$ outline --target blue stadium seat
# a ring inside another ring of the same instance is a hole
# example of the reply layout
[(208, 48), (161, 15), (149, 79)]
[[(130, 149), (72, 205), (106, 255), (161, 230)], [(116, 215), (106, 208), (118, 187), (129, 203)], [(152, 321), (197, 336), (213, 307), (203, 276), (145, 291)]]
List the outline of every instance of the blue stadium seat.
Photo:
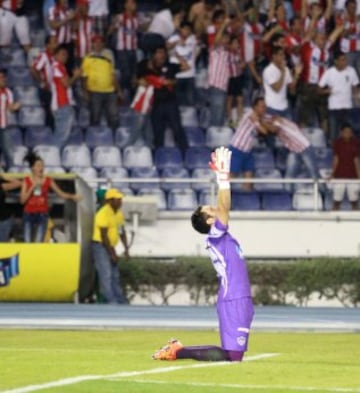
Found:
[(15, 67), (24, 67), (28, 64), (26, 64), (26, 59), (24, 50), (20, 48), (6, 48), (2, 47), (0, 51), (0, 62), (7, 65), (8, 68)]
[(210, 126), (206, 131), (206, 146), (212, 149), (214, 149), (221, 146), (227, 146), (231, 143), (230, 142), (233, 135), (233, 130), (229, 127), (220, 127)]
[[(313, 184), (311, 183), (295, 183), (294, 186), (294, 190), (297, 191), (308, 192), (312, 192), (313, 188)], [(299, 179), (311, 179), (306, 170), (302, 170), (297, 174), (296, 178)]]
[(14, 88), (14, 92), (15, 100), (20, 102), (22, 106), (40, 106), (40, 100), (38, 91), (37, 87), (33, 86), (17, 86)]
[(276, 211), (287, 211), (292, 210), (292, 197), (290, 193), (286, 191), (268, 191), (262, 193), (262, 206), (263, 210)]
[(198, 127), (199, 123), (197, 115), (197, 112), (195, 107), (184, 106), (180, 106), (180, 109), (181, 123), (183, 127)]
[(201, 190), (199, 193), (199, 205), (215, 205), (216, 203), (216, 197), (215, 193), (214, 196), (211, 191), (212, 190)]
[(66, 172), (64, 168), (60, 166), (47, 166), (46, 171), (47, 173), (52, 174), (65, 174)]
[(34, 148), (34, 152), (35, 152), (42, 158), (44, 162), (46, 167), (51, 166), (61, 166), (61, 161), (59, 148), (56, 146), (49, 145), (43, 144), (39, 144), (41, 145), (36, 145)]
[(138, 191), (137, 195), (142, 196), (146, 196), (150, 195), (151, 196), (155, 195), (157, 198), (158, 205), (158, 209), (162, 211), (167, 209), (167, 204), (165, 192), (162, 189), (158, 188), (142, 188)]
[(94, 167), (89, 166), (85, 167), (86, 166), (73, 166), (75, 167), (71, 167), (69, 171), (70, 173), (74, 173), (81, 177), (82, 179), (86, 181), (91, 188), (97, 188), (98, 182), (96, 181), (97, 177), (97, 172)]
[(100, 173), (100, 177), (105, 178), (112, 183), (113, 186), (119, 189), (129, 189), (130, 187), (130, 183), (122, 180), (128, 178), (128, 171), (126, 168), (120, 167), (105, 167), (101, 169)]
[(176, 147), (161, 147), (155, 150), (154, 159), (155, 166), (159, 169), (169, 168), (174, 167), (182, 167), (183, 165), (183, 161), (182, 154), (180, 149)]
[(123, 151), (123, 166), (127, 168), (144, 167), (149, 167), (153, 166), (152, 152), (149, 147), (145, 146), (127, 146)]
[(85, 144), (81, 145), (68, 145), (64, 147), (62, 154), (62, 164), (65, 168), (78, 167), (91, 167), (91, 156), (89, 148)]
[[(261, 169), (256, 169), (255, 174), (255, 178), (262, 179), (281, 179), (282, 177), (280, 172), (278, 169), (272, 168), (266, 169), (268, 168), (259, 168)], [(284, 188), (282, 183), (255, 183), (253, 188), (257, 191), (277, 190), (281, 190)]]
[(129, 127), (118, 127), (115, 132), (115, 144), (121, 149), (126, 147), (129, 145), (129, 141), (131, 136), (131, 128)]
[(208, 190), (211, 188), (211, 184), (214, 179), (214, 173), (208, 168), (198, 168), (193, 170), (192, 174), (192, 178), (195, 179), (204, 179), (207, 181), (205, 182), (200, 182), (192, 183), (191, 185), (193, 189), (197, 191)]
[(22, 127), (40, 126), (44, 126), (45, 124), (45, 111), (42, 107), (38, 106), (25, 106), (20, 108), (18, 116), (19, 120), (19, 125)]
[(268, 169), (271, 168), (275, 168), (275, 163), (274, 156), (272, 151), (268, 149), (262, 149), (258, 150), (254, 150), (254, 155), (255, 169), (264, 168)]
[[(189, 174), (188, 170), (182, 167), (177, 167), (179, 168), (167, 168), (163, 169), (161, 173), (161, 177), (164, 179), (168, 178), (173, 180), (174, 179), (185, 179), (190, 177)], [(161, 188), (166, 191), (172, 190), (173, 189), (190, 188), (191, 186), (189, 182), (167, 182), (163, 181), (161, 184)]]
[(198, 146), (205, 146), (205, 137), (203, 129), (199, 127), (184, 127), (185, 134), (186, 134), (189, 147)]
[(30, 72), (28, 67), (12, 67), (8, 69), (7, 77), (7, 81), (8, 85), (12, 87), (17, 86), (31, 86), (35, 85), (35, 82)]
[(33, 147), (39, 145), (54, 145), (55, 143), (53, 135), (53, 133), (50, 127), (44, 126), (36, 126), (32, 127), (27, 127), (24, 132), (24, 139), (25, 145), (32, 148)]
[(83, 129), (79, 126), (73, 126), (69, 137), (67, 141), (67, 144), (72, 145), (80, 145), (84, 143), (84, 136)]
[(14, 164), (15, 166), (19, 166), (21, 167), (25, 165), (24, 162), (24, 158), (25, 156), (28, 152), (28, 147), (27, 147), (20, 145), (16, 145), (18, 146), (14, 146), (13, 157)]
[(208, 163), (210, 159), (211, 151), (208, 147), (189, 147), (186, 152), (185, 155), (185, 166), (189, 169), (204, 168), (208, 168)]
[(315, 148), (314, 151), (317, 163), (319, 169), (327, 168), (331, 168), (332, 167), (333, 157), (332, 149), (330, 148)]
[(7, 131), (10, 135), (13, 146), (18, 145), (23, 145), (23, 134), (20, 128), (13, 126), (7, 128)]
[[(313, 211), (314, 209), (314, 195), (312, 191), (311, 192), (307, 190), (297, 190), (293, 195), (292, 202), (293, 208), (294, 210), (303, 211)], [(317, 197), (319, 210), (323, 210), (323, 201), (320, 194), (318, 194)]]
[(314, 148), (324, 148), (326, 147), (326, 143), (325, 132), (320, 128), (312, 127), (314, 128), (304, 128), (303, 130), (305, 134), (308, 138), (311, 144)]
[(94, 148), (98, 146), (113, 146), (114, 142), (112, 130), (109, 128), (105, 126), (89, 126), (86, 131), (85, 134), (85, 141), (86, 145), (90, 148)]
[(243, 211), (248, 210), (253, 211), (260, 210), (261, 207), (260, 202), (259, 194), (255, 192), (238, 191), (234, 191), (233, 193), (232, 191), (232, 210), (239, 210)]
[(195, 191), (189, 188), (182, 189), (174, 189), (169, 191), (168, 198), (168, 210), (173, 211), (191, 211), (195, 209), (198, 205), (198, 203)]
[(97, 146), (94, 150), (92, 155), (93, 165), (94, 167), (99, 169), (103, 167), (121, 167), (122, 163), (120, 150), (115, 146)]
[(27, 173), (31, 172), (30, 167), (26, 165), (16, 166), (17, 165), (10, 167), (7, 172), (10, 173)]
[[(144, 178), (151, 179), (159, 178), (159, 174), (157, 169), (154, 167), (150, 167), (146, 168), (146, 167), (141, 168), (139, 167), (140, 168), (135, 168), (131, 169), (130, 173), (130, 177), (136, 179)], [(142, 188), (159, 188), (159, 182), (149, 182), (143, 181), (145, 182), (132, 182), (131, 181), (130, 186), (132, 190), (137, 191)]]

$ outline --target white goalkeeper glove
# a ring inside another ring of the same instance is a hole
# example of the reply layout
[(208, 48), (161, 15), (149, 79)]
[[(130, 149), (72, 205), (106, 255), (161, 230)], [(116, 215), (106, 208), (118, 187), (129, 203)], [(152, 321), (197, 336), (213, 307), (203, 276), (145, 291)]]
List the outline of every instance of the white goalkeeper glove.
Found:
[(231, 156), (232, 152), (227, 148), (223, 147), (218, 147), (211, 155), (211, 161), (209, 162), (209, 166), (216, 175), (217, 182), (219, 189), (230, 189), (230, 170)]

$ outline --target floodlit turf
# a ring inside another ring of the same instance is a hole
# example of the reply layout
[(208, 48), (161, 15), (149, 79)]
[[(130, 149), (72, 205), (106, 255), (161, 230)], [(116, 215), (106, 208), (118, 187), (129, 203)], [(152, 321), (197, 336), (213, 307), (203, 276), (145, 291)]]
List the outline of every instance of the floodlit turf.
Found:
[[(0, 392), (31, 385), (49, 383), (60, 380), (62, 385), (65, 378), (84, 377), (80, 382), (43, 389), (42, 392), (61, 393), (151, 393), (185, 393), (243, 392), (258, 393), (311, 392), (315, 393), (336, 392), (360, 392), (360, 334), (282, 333), (254, 333), (251, 337), (248, 358), (265, 353), (278, 353), (278, 356), (236, 364), (201, 363), (193, 361), (159, 362), (150, 359), (152, 352), (161, 346), (171, 337), (179, 338), (186, 345), (207, 344), (218, 344), (218, 333), (209, 331), (152, 331), (148, 330), (98, 331), (64, 331), (0, 330)], [(165, 369), (160, 372), (144, 373), (157, 368)], [(169, 367), (180, 368), (174, 370), (166, 369)], [(18, 393), (29, 391), (17, 389)], [(194, 369), (193, 365), (202, 365)]]

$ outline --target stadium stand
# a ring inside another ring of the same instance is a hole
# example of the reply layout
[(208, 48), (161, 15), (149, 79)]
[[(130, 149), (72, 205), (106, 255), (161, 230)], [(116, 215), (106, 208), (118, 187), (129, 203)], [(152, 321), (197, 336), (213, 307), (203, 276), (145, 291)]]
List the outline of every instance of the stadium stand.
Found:
[(155, 150), (154, 161), (155, 166), (159, 169), (171, 168), (178, 167), (183, 167), (183, 161), (182, 154), (180, 149), (176, 147), (161, 147)]
[(186, 168), (182, 167), (178, 167), (176, 168), (166, 168), (161, 171), (161, 177), (164, 179), (168, 179), (172, 181), (168, 182), (162, 182), (161, 186), (163, 190), (168, 191), (169, 191), (173, 189), (190, 188), (191, 187), (190, 183), (183, 181), (185, 182), (176, 182), (173, 180), (178, 179), (188, 179), (190, 176), (189, 172)]
[(172, 211), (193, 210), (198, 203), (197, 198), (195, 191), (190, 188), (184, 188), (182, 189), (173, 189), (169, 191), (168, 198), (168, 210)]
[(37, 145), (50, 145), (54, 144), (53, 132), (52, 132), (51, 128), (50, 128), (46, 126), (32, 126), (25, 128), (24, 137), (24, 142), (27, 147), (32, 148)]
[(93, 151), (92, 156), (92, 163), (95, 168), (100, 169), (106, 167), (122, 167), (122, 160), (120, 151), (117, 147), (113, 146), (96, 146)]

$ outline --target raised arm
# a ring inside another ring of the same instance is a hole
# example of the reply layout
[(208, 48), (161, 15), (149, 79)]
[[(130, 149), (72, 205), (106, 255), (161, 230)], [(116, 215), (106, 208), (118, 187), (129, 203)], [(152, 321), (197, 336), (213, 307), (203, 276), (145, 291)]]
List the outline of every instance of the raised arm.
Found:
[(221, 147), (216, 149), (214, 153), (212, 153), (211, 157), (211, 161), (209, 164), (210, 168), (215, 172), (218, 186), (217, 207), (217, 217), (222, 224), (227, 225), (229, 220), (229, 213), (231, 206), (230, 178), (229, 176), (230, 172), (231, 152), (228, 148)]

